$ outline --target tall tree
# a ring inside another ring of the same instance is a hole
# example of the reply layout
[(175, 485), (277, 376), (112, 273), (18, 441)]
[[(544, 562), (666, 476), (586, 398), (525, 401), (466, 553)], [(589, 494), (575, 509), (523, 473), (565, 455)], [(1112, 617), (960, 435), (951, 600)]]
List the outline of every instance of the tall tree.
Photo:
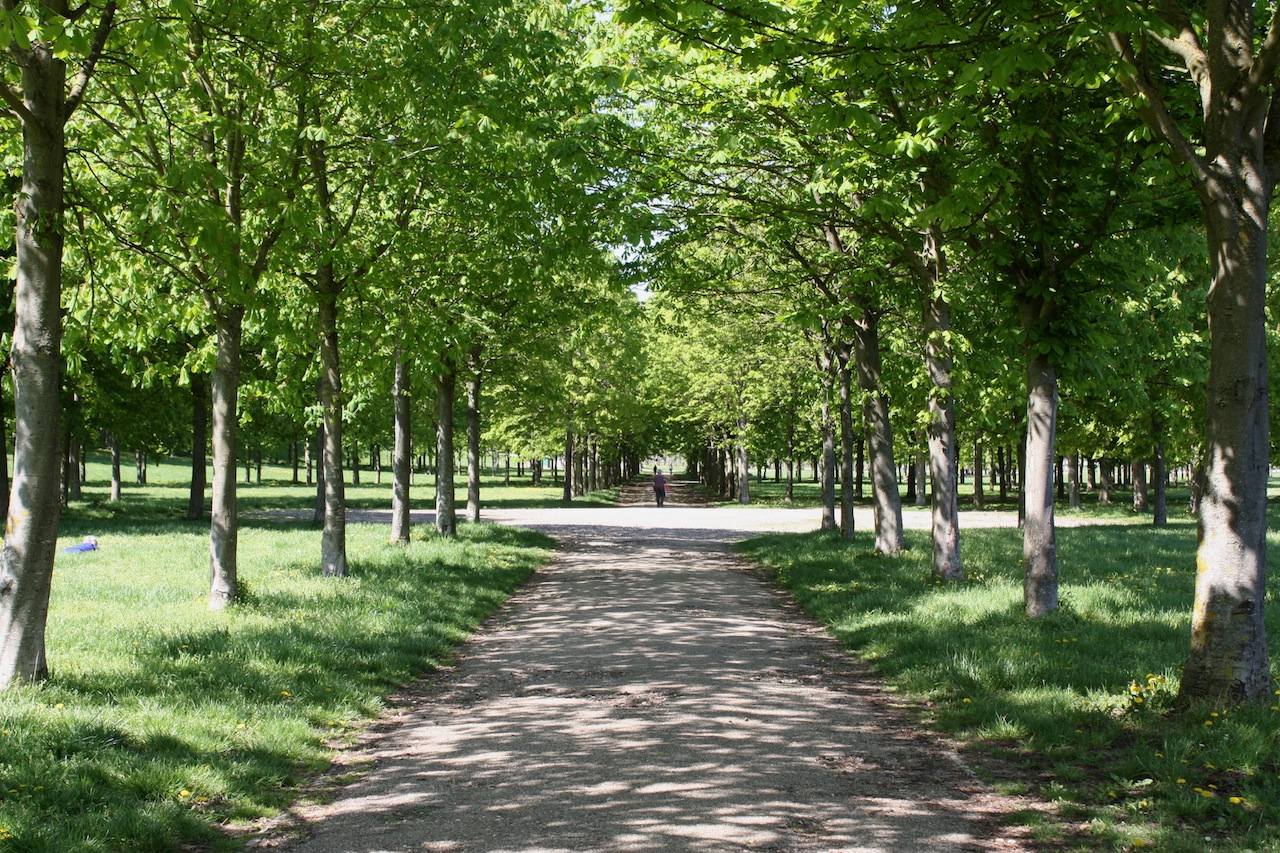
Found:
[[(15, 397), (14, 468), (0, 572), (0, 687), (48, 677), (45, 635), (59, 517), (59, 423), (61, 310), (67, 122), (83, 99), (115, 23), (116, 3), (112, 0), (101, 6), (89, 2), (73, 10), (67, 0), (44, 0), (33, 7), (7, 0), (0, 7), (0, 23), (7, 34), (19, 40), (8, 45), (7, 60), (18, 67), (21, 79), (19, 90), (0, 80), (0, 98), (21, 127), (23, 142), (22, 182), (16, 206), (16, 258), (15, 327), (11, 362)], [(79, 56), (79, 68), (68, 89), (67, 60)], [(97, 15), (97, 27), (76, 27), (81, 18)]]
[[(1206, 307), (1210, 331), (1210, 365), (1192, 640), (1179, 691), (1185, 700), (1203, 702), (1262, 700), (1273, 689), (1265, 630), (1266, 496), (1269, 471), (1269, 410), (1266, 341), (1267, 244), (1270, 207), (1280, 166), (1280, 123), (1277, 119), (1276, 71), (1280, 56), (1280, 8), (1239, 0), (1219, 0), (1198, 8), (1172, 0), (1156, 5), (1129, 3), (1102, 9), (1101, 22), (1124, 65), (1118, 78), (1132, 95), (1134, 108), (1184, 171), (1200, 200), (1209, 248), (1211, 284)], [(1185, 82), (1176, 81), (1168, 70), (1171, 61), (1186, 68)], [(1259, 8), (1270, 9), (1271, 18), (1260, 28), (1254, 20)]]

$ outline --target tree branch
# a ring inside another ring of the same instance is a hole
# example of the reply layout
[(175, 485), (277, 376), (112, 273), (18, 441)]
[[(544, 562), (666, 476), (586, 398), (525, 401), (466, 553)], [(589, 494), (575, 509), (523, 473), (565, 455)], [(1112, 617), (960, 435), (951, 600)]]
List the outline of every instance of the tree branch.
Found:
[(1122, 59), (1133, 69), (1133, 73), (1121, 73), (1119, 81), (1126, 91), (1142, 100), (1135, 108), (1140, 118), (1170, 146), (1174, 159), (1192, 168), (1198, 184), (1208, 179), (1207, 166), (1168, 109), (1155, 82), (1150, 79), (1146, 63), (1138, 61), (1128, 37), (1122, 33), (1110, 32), (1107, 37), (1112, 47)]
[(23, 101), (6, 83), (0, 82), (0, 99), (9, 107), (10, 113), (24, 125), (40, 125), (39, 119), (28, 109)]
[(113, 26), (117, 5), (116, 0), (109, 0), (103, 11), (91, 47), (83, 62), (66, 100), (63, 120), (66, 121), (74, 112), (82, 100), (97, 63), (105, 48), (105, 44)]

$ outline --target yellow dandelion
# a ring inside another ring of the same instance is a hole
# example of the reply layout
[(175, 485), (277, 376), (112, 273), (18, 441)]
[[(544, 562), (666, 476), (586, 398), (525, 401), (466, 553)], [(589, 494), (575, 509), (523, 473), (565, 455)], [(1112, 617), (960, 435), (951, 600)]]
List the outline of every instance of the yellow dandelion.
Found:
[(969, 704), (971, 703), (971, 699), (967, 697), (961, 701), (965, 704)]
[(1181, 784), (1186, 784), (1186, 779), (1181, 777), (1176, 780), (1176, 784), (1183, 785)]
[(287, 697), (291, 697), (293, 695), (288, 691), (280, 691), (280, 695), (283, 696)]
[(180, 798), (186, 798), (190, 796), (190, 792), (186, 789), (182, 789), (179, 793)]
[(1237, 796), (1233, 796), (1228, 799), (1233, 804), (1240, 804), (1244, 802), (1244, 798)]

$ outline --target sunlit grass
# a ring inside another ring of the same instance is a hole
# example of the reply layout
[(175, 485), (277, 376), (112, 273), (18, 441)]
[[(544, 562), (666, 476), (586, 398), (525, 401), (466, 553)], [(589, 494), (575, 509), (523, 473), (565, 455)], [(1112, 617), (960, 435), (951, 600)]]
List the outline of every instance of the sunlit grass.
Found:
[(239, 562), (245, 602), (219, 614), (207, 611), (208, 524), (182, 522), (179, 502), (135, 494), (133, 502), (75, 504), (66, 512), (62, 547), (93, 531), (102, 543), (99, 552), (58, 555), (48, 633), (50, 682), (0, 693), (0, 852), (67, 853), (174, 851), (189, 843), (233, 850), (214, 824), (249, 821), (278, 812), (298, 796), (296, 786), (327, 764), (330, 740), (342, 740), (380, 712), (393, 690), (450, 660), (453, 649), (550, 555), (551, 541), (540, 535), (485, 525), (464, 525), (457, 541), (441, 540), (416, 527), (409, 546), (390, 545), (387, 525), (348, 525), (351, 578), (333, 580), (319, 575), (319, 534), (308, 524), (246, 525), (241, 533)]
[[(871, 555), (866, 538), (850, 547), (828, 533), (762, 537), (742, 545), (746, 553), (769, 568), (792, 593), (845, 644), (873, 663), (890, 683), (919, 702), (926, 719), (970, 744), (971, 757), (998, 781), (1011, 781), (1057, 804), (1060, 818), (1054, 828), (1040, 824), (1035, 833), (1069, 849), (1280, 851), (1280, 697), (1259, 707), (1176, 710), (1173, 701), (1187, 651), (1194, 576), (1195, 527), (1177, 519), (1170, 527), (1158, 530), (1142, 524), (1058, 530), (1062, 608), (1034, 622), (1022, 615), (1021, 532), (1016, 530), (965, 530), (962, 543), (968, 580), (954, 585), (937, 584), (930, 574), (928, 533), (908, 533), (909, 553), (897, 559)], [(1276, 536), (1271, 536), (1268, 600), (1274, 603), (1280, 590)], [(1267, 627), (1273, 638), (1280, 632), (1280, 615), (1272, 603)], [(1272, 670), (1280, 673), (1280, 659), (1273, 655)]]
[[(92, 456), (87, 466), (88, 479), (83, 489), (83, 500), (75, 504), (81, 511), (103, 518), (125, 517), (144, 507), (151, 514), (180, 519), (185, 515), (191, 471), (189, 461), (179, 459), (153, 460), (147, 470), (147, 484), (138, 484), (132, 464), (122, 470), (122, 502), (110, 503), (110, 466), (104, 457)], [(317, 486), (307, 483), (305, 467), (299, 471), (297, 483), (291, 467), (264, 464), (260, 483), (256, 467), (247, 479), (243, 466), (237, 470), (239, 511), (249, 513), (266, 510), (314, 510)], [(509, 485), (504, 472), (484, 471), (481, 478), (481, 504), (483, 508), (563, 507), (563, 481), (544, 471), (542, 485), (533, 487), (527, 467), (521, 477), (513, 466)], [(384, 467), (380, 479), (373, 470), (361, 470), (360, 485), (355, 485), (348, 470), (344, 488), (346, 506), (352, 509), (389, 509), (392, 501), (392, 476), (389, 467)], [(413, 510), (434, 510), (434, 474), (415, 472), (410, 486), (410, 503)], [(617, 501), (617, 490), (602, 490), (574, 498), (575, 504), (585, 506), (611, 505)], [(467, 491), (465, 472), (455, 477), (455, 500), (460, 513), (466, 505)], [(206, 489), (206, 509), (211, 497)]]

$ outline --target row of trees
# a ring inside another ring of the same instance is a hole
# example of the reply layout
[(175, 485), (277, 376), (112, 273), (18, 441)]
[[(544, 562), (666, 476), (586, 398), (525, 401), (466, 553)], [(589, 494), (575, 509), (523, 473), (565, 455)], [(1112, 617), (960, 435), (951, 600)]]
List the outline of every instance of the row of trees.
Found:
[[(466, 410), (469, 453), (479, 453), (482, 398), (493, 400), (490, 440), (525, 456), (564, 450), (568, 499), (596, 474), (628, 475), (648, 449), (677, 449), (746, 500), (751, 456), (823, 458), (826, 522), (852, 538), (858, 448), (865, 446), (879, 552), (902, 549), (899, 463), (925, 445), (932, 504), (934, 572), (948, 580), (963, 576), (956, 496), (962, 443), (979, 470), (988, 447), (1016, 448), (1025, 500), (1025, 603), (1033, 618), (1058, 606), (1052, 487), (1058, 457), (1080, 453), (1151, 460), (1159, 487), (1166, 456), (1202, 466), (1202, 531), (1193, 641), (1182, 690), (1192, 698), (1255, 699), (1271, 688), (1262, 618), (1268, 457), (1265, 322), (1267, 215), (1274, 181), (1275, 123), (1268, 125), (1280, 34), (1254, 26), (1254, 6), (1233, 0), (1189, 10), (1178, 3), (842, 3), (837, 10), (809, 0), (632, 0), (619, 6), (507, 0), (474, 3), (178, 0), (157, 4), (2, 0), (0, 42), (9, 59), (0, 93), (22, 135), (11, 135), (7, 188), (14, 193), (14, 476), (0, 585), (0, 684), (44, 677), (44, 627), (57, 526), (63, 401), (81, 430), (152, 431), (173, 387), (191, 388), (193, 413), (212, 408), (211, 606), (235, 599), (236, 467), (241, 428), (295, 438), (315, 428), (323, 447), (323, 571), (346, 574), (342, 470), (347, 427), (394, 445), (394, 537), (407, 539), (412, 423), (434, 422), (437, 458), (453, 459), (453, 411)], [(193, 507), (203, 507), (204, 424), (193, 421)], [(436, 503), (441, 532), (452, 532), (452, 466), (443, 468)], [(624, 269), (660, 293), (641, 307), (624, 285)], [(645, 234), (648, 252), (623, 252)]]
[[(664, 218), (650, 273), (683, 330), (709, 348), (701, 367), (732, 359), (732, 368), (694, 376), (675, 363), (668, 373), (685, 376), (682, 413), (701, 407), (686, 441), (691, 452), (704, 445), (733, 454), (744, 500), (748, 451), (756, 444), (790, 457), (790, 413), (819, 401), (829, 507), (838, 463), (844, 535), (852, 538), (855, 449), (865, 439), (875, 506), (875, 548), (891, 555), (903, 548), (898, 468), (903, 446), (928, 445), (935, 574), (949, 581), (963, 576), (956, 499), (961, 442), (980, 466), (984, 445), (1017, 447), (1023, 488), (1025, 601), (1033, 619), (1059, 605), (1053, 497), (1058, 459), (1083, 454), (1149, 460), (1160, 488), (1169, 456), (1199, 466), (1201, 534), (1191, 650), (1181, 687), (1187, 699), (1259, 700), (1272, 689), (1263, 619), (1266, 485), (1269, 468), (1266, 321), (1268, 213), (1280, 149), (1271, 115), (1280, 37), (1274, 20), (1255, 27), (1253, 3), (1105, 3), (845, 3), (838, 8), (799, 0), (631, 0), (623, 18), (633, 25), (618, 57), (650, 141), (645, 173)], [(773, 341), (785, 354), (762, 352)]]
[[(394, 538), (407, 542), (413, 422), (437, 425), (437, 457), (453, 458), (453, 408), (467, 410), (469, 444), (475, 453), (484, 394), (505, 413), (492, 427), (511, 450), (541, 455), (573, 432), (616, 454), (644, 439), (616, 353), (628, 350), (635, 299), (619, 278), (609, 246), (625, 238), (629, 202), (614, 153), (631, 130), (619, 115), (595, 110), (603, 79), (580, 67), (580, 50), (599, 38), (591, 11), (547, 0), (494, 0), (482, 3), (177, 0), (162, 2), (0, 2), (0, 42), (7, 59), (0, 95), (21, 135), (6, 135), (8, 189), (16, 201), (13, 319), (14, 471), (0, 580), (0, 685), (46, 677), (45, 627), (58, 525), (64, 437), (109, 433), (126, 446), (151, 446), (184, 433), (193, 452), (192, 515), (204, 513), (206, 446), (211, 446), (210, 605), (221, 608), (237, 598), (237, 467), (242, 429), (290, 443), (316, 429), (324, 499), (320, 565), (329, 576), (347, 574), (343, 476), (347, 426), (394, 445)], [(453, 532), (452, 466), (442, 466), (437, 525)]]

